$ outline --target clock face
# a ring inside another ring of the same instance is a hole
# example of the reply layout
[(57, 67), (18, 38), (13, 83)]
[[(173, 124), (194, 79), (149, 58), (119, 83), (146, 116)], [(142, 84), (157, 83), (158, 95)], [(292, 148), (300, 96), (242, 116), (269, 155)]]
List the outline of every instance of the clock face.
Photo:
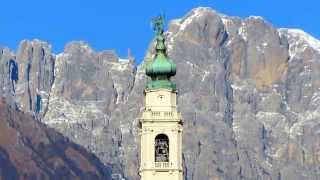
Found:
[(158, 99), (162, 100), (162, 98), (163, 100), (165, 96), (163, 95), (158, 95)]

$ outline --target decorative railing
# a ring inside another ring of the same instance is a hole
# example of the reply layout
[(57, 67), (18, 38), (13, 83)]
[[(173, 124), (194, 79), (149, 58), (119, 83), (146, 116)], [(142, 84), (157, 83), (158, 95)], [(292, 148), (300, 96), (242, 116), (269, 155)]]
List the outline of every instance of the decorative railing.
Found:
[(168, 116), (172, 117), (173, 116), (173, 112), (164, 112), (164, 116)]
[(172, 168), (172, 163), (166, 162), (155, 162), (155, 168), (160, 168), (158, 169), (162, 168), (163, 169)]
[(160, 116), (161, 114), (161, 112), (151, 112), (151, 115), (154, 116)]
[(142, 119), (146, 119), (144, 120), (151, 119), (170, 119), (168, 120), (173, 119), (181, 119), (181, 114), (177, 112), (165, 111), (144, 111), (143, 114)]

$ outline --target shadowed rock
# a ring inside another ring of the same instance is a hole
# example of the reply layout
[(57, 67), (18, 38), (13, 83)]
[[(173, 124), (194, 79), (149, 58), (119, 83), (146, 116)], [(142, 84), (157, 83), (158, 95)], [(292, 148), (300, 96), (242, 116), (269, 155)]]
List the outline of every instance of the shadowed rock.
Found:
[(0, 178), (5, 180), (22, 179), (106, 179), (111, 179), (111, 172), (109, 168), (104, 166), (94, 155), (89, 153), (82, 147), (73, 143), (54, 130), (34, 120), (31, 116), (7, 106), (3, 99), (0, 102), (0, 128), (1, 132), (0, 143)]

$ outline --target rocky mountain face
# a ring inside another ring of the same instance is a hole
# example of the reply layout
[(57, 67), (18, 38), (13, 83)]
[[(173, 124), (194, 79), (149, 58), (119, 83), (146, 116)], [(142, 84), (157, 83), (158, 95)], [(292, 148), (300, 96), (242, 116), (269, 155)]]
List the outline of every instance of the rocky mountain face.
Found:
[[(246, 179), (281, 180), (320, 179), (320, 42), (301, 30), (285, 29), (277, 29), (262, 18), (253, 16), (245, 19), (223, 15), (209, 8), (195, 8), (183, 18), (171, 21), (167, 33), (167, 44), (169, 56), (177, 65), (177, 74), (175, 78), (179, 92), (178, 105), (184, 120), (183, 156), (185, 180), (202, 180), (213, 179), (217, 180)], [(112, 166), (113, 179), (138, 180), (139, 148), (138, 119), (143, 109), (143, 92), (147, 79), (144, 73), (144, 63), (152, 57), (154, 43), (151, 43), (144, 62), (136, 68), (132, 59), (121, 59), (112, 51), (96, 52), (83, 42), (72, 42), (67, 45), (63, 53), (56, 55), (52, 54), (50, 44), (37, 40), (22, 42), (16, 54), (5, 48), (0, 51), (0, 94), (11, 100), (11, 105), (33, 114), (39, 120), (56, 129), (66, 136), (95, 154), (101, 161)]]
[(100, 162), (97, 157), (92, 154), (88, 153), (85, 149), (78, 145), (71, 142), (62, 135), (54, 130), (33, 119), (33, 117), (6, 105), (5, 101), (1, 99), (0, 102), (0, 128), (1, 132), (0, 141), (0, 179), (4, 180), (27, 179), (37, 179), (41, 180), (50, 179), (111, 179), (111, 169)]
[(41, 119), (47, 110), (48, 106), (48, 101), (54, 78), (55, 59), (52, 54), (51, 47), (48, 43), (37, 40), (29, 41), (23, 40), (20, 45), (16, 54), (15, 54), (6, 48), (0, 48), (0, 72), (1, 76), (0, 89), (0, 93), (7, 98), (8, 102), (11, 102), (11, 105), (17, 106), (22, 110), (26, 112), (30, 112), (35, 115), (39, 119)]

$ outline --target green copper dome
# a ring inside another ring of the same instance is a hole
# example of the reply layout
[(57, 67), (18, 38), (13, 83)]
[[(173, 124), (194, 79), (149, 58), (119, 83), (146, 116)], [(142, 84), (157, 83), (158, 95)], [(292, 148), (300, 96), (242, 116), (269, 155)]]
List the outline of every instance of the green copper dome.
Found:
[(151, 77), (151, 82), (148, 83), (146, 88), (149, 89), (155, 89), (164, 88), (169, 89), (176, 90), (176, 85), (170, 81), (170, 77), (174, 76), (176, 73), (176, 66), (174, 62), (170, 59), (167, 56), (166, 52), (165, 39), (163, 33), (163, 17), (161, 16), (153, 20), (154, 28), (156, 32), (156, 53), (152, 62), (148, 63), (146, 67), (146, 75), (150, 77)]

